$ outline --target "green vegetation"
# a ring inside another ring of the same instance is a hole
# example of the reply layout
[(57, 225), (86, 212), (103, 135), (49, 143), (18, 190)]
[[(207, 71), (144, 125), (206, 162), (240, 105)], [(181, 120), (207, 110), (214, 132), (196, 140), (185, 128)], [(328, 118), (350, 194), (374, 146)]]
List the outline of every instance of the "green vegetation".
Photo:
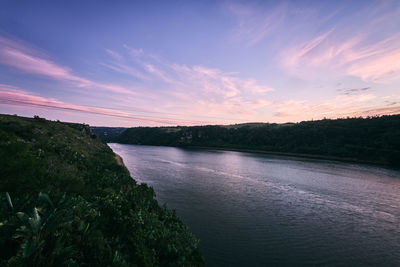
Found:
[(330, 120), (308, 121), (297, 123), (276, 124), (258, 123), (253, 123), (223, 126), (168, 127), (140, 127), (127, 129), (119, 135), (108, 141), (131, 144), (177, 146), (188, 147), (209, 147), (225, 149), (249, 150), (262, 152), (349, 160), (385, 164), (390, 164), (394, 166), (400, 166), (400, 115), (365, 118), (353, 118)]
[(87, 125), (46, 121), (38, 117), (33, 118), (25, 118), (14, 116), (0, 115), (0, 195), (0, 266), (199, 266), (203, 265), (203, 260), (197, 247), (198, 241), (172, 211), (165, 207), (160, 207), (154, 197), (153, 189), (144, 184), (137, 185), (125, 167), (116, 161), (116, 156), (108, 146), (100, 142)]
[(91, 130), (104, 142), (109, 142), (113, 140), (123, 132), (127, 129), (126, 128), (120, 127), (91, 127)]

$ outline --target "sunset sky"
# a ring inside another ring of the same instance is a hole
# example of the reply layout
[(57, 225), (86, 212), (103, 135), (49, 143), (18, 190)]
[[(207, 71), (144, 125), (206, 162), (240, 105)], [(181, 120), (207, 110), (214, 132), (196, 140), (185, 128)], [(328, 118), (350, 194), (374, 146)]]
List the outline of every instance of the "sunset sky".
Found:
[(228, 124), (247, 122), (295, 122), (305, 120), (354, 116), (367, 116), (400, 113), (400, 1), (143, 1), (13, 1), (5, 0), (0, 2), (0, 113), (28, 116), (38, 115), (50, 119), (85, 123), (101, 126), (134, 126)]

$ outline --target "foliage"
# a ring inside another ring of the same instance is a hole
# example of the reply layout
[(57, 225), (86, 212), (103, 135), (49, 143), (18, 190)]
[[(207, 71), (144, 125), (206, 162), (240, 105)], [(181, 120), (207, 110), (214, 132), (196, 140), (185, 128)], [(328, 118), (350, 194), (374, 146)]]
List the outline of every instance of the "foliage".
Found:
[(253, 123), (223, 126), (165, 127), (143, 127), (129, 128), (109, 141), (120, 143), (150, 145), (180, 146), (187, 147), (211, 147), (229, 149), (245, 149), (270, 152), (338, 158), (369, 162), (388, 164), (400, 167), (400, 115), (363, 118), (351, 118), (331, 120), (326, 119), (317, 121), (306, 121), (298, 123), (275, 124), (261, 123)]
[(46, 121), (40, 118), (31, 119), (14, 116), (0, 115), (0, 180), (0, 232), (0, 266), (188, 266), (196, 266), (203, 265), (203, 260), (197, 247), (198, 241), (172, 211), (157, 204), (153, 189), (144, 184), (137, 185), (124, 166), (118, 165), (113, 152), (108, 146), (100, 142), (87, 125)]
[(123, 133), (126, 129), (127, 128), (119, 127), (91, 127), (91, 129), (103, 142), (107, 142), (111, 141), (118, 136)]

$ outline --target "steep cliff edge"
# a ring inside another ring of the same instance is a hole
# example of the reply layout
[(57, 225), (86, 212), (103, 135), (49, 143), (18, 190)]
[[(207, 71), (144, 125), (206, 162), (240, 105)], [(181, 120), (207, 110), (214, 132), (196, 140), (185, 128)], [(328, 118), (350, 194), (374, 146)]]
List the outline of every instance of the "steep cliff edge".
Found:
[(91, 131), (88, 125), (48, 121), (38, 117), (28, 118), (4, 115), (0, 116), (0, 265), (22, 266), (203, 266), (203, 260), (197, 247), (198, 241), (172, 211), (159, 205), (155, 199), (153, 189), (144, 184), (138, 185), (108, 146), (100, 141)]

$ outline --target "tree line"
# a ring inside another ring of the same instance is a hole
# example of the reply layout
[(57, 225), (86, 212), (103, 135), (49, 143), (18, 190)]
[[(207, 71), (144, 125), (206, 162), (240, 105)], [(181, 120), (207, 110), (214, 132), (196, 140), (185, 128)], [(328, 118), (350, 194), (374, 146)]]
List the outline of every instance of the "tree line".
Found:
[(211, 147), (225, 149), (240, 149), (314, 156), (328, 157), (387, 164), (395, 166), (400, 166), (400, 115), (363, 118), (326, 119), (314, 121), (306, 121), (298, 123), (287, 123), (283, 124), (269, 123), (252, 123), (231, 125), (225, 126), (217, 125), (185, 127), (181, 126), (173, 127), (136, 127), (126, 129), (120, 133), (109, 137), (108, 142), (113, 142), (129, 144), (154, 145), (188, 147)]

